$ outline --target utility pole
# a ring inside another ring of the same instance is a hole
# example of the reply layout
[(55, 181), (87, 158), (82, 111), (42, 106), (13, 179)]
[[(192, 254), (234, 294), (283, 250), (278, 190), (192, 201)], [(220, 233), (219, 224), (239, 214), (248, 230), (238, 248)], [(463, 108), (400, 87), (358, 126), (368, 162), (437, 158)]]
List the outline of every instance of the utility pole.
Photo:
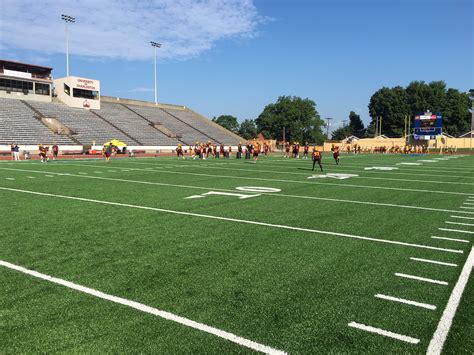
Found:
[(69, 45), (68, 24), (71, 23), (75, 23), (75, 17), (74, 17), (67, 15), (62, 14), (61, 17), (62, 20), (65, 21), (66, 26), (65, 30), (66, 34), (66, 63), (67, 75), (65, 76), (69, 77)]

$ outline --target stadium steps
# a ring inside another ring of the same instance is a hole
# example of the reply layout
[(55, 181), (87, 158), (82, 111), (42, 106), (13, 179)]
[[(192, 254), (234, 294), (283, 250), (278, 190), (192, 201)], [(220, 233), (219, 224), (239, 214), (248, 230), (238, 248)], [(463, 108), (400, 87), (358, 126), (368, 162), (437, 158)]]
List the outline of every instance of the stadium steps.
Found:
[(99, 118), (88, 110), (81, 108), (76, 108), (70, 107), (63, 103), (56, 102), (50, 103), (31, 101), (30, 104), (47, 117), (54, 117), (60, 122), (72, 130), (76, 133), (75, 138), (82, 144), (89, 144), (94, 143), (100, 145), (112, 139), (117, 139), (129, 145), (134, 145), (137, 143), (109, 124)]
[[(214, 138), (208, 134), (196, 127), (187, 122), (176, 115), (172, 113), (167, 110), (161, 108), (157, 108), (167, 113), (177, 120), (186, 125), (190, 127), (195, 130), (201, 134), (205, 136), (209, 139), (217, 143), (223, 143), (217, 139)], [(176, 112), (178, 112), (177, 109)]]
[[(32, 106), (27, 102), (23, 100), (20, 100), (23, 104), (29, 108), (34, 112), (36, 113), (36, 116), (33, 117), (36, 119), (54, 134), (56, 135), (60, 135), (59, 134), (51, 130), (51, 128), (44, 124), (41, 118), (45, 118), (45, 117), (42, 113)], [(70, 139), (76, 144), (79, 145), (83, 145), (72, 135), (63, 135), (66, 136)]]
[(96, 111), (93, 110), (89, 111), (100, 119), (107, 123), (126, 136), (135, 143), (136, 143), (139, 145), (144, 145), (143, 143), (138, 140), (138, 139), (133, 137), (123, 130), (117, 126), (109, 120), (105, 118), (101, 115), (96, 112)]
[(222, 139), (226, 139), (227, 144), (228, 143), (237, 144), (242, 141), (243, 141), (242, 137), (225, 128), (209, 119), (194, 111), (186, 107), (186, 111), (190, 112), (192, 114), (199, 120), (210, 126), (211, 129), (217, 133), (214, 134), (216, 134)]
[(36, 113), (32, 109), (25, 105), (18, 99), (12, 99), (0, 98), (0, 144), (9, 144), (13, 142), (22, 145), (35, 145), (40, 143), (47, 144), (53, 144), (55, 143), (67, 145), (72, 145), (75, 143), (69, 137), (62, 135), (57, 135), (41, 123), (34, 117)]
[(174, 117), (165, 111), (160, 109), (155, 106), (149, 106), (133, 104), (125, 104), (126, 106), (130, 106), (134, 111), (138, 113), (149, 121), (155, 124), (161, 124), (168, 128), (174, 132), (180, 135), (180, 140), (185, 144), (190, 145), (194, 145), (194, 141), (199, 141), (203, 142), (209, 140), (209, 137), (201, 133), (190, 126), (178, 120)]
[(119, 104), (123, 107), (147, 122), (152, 128), (157, 130), (163, 134), (170, 138), (176, 139), (179, 143), (183, 143), (185, 144), (187, 143), (181, 140), (182, 136), (179, 134), (173, 131), (164, 125), (160, 122), (154, 122), (150, 120), (146, 117), (142, 115), (130, 107), (124, 104)]

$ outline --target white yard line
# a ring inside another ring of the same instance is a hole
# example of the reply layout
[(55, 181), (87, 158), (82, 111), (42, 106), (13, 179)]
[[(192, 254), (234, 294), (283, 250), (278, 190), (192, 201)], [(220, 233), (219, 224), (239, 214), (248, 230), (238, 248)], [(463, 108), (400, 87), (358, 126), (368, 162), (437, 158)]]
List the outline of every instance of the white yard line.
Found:
[[(326, 198), (311, 196), (290, 195), (288, 194), (262, 193), (263, 195), (277, 197), (302, 199), (306, 199), (336, 202), (378, 206), (398, 208), (424, 210), (429, 211), (444, 212), (459, 213), (474, 214), (474, 212), (443, 209), (427, 207), (395, 204), (353, 200), (345, 199)], [(67, 174), (67, 176), (80, 178), (93, 179), (130, 183), (149, 185), (164, 186), (182, 188), (207, 190), (214, 191), (235, 192), (235, 190), (231, 189), (212, 188), (186, 185), (164, 183), (125, 179), (121, 178), (112, 178), (93, 176), (83, 176), (84, 173), (77, 173), (83, 175)], [(47, 173), (51, 174), (64, 175), (66, 174), (46, 171), (41, 171), (26, 169), (0, 168), (0, 170), (9, 170), (43, 174)]]
[(465, 202), (462, 204), (467, 205), (474, 205), (474, 203)]
[(151, 314), (170, 321), (195, 329), (205, 332), (247, 348), (264, 353), (271, 354), (285, 354), (285, 352), (270, 347), (241, 337), (236, 335), (192, 320), (187, 318), (140, 303), (116, 296), (104, 293), (95, 289), (89, 288), (85, 286), (79, 285), (69, 281), (44, 274), (1, 260), (0, 265), (49, 282), (57, 284), (102, 299), (138, 310), (145, 313)]
[(396, 276), (406, 278), (415, 280), (425, 282), (442, 285), (448, 285), (448, 282), (421, 277), (418, 276), (401, 273), (395, 273)]
[[(146, 171), (152, 173), (196, 176), (200, 176), (218, 178), (218, 177), (230, 179), (253, 180), (262, 181), (279, 182), (295, 184), (315, 185), (319, 185), (343, 187), (347, 187), (382, 190), (416, 192), (425, 192), (441, 194), (455, 195), (459, 195), (463, 196), (472, 194), (469, 193), (447, 191), (428, 189), (430, 190), (422, 189), (416, 189), (402, 188), (378, 186), (366, 185), (357, 185), (342, 183), (333, 183), (325, 182), (325, 183), (313, 181), (310, 182), (306, 181), (264, 178), (262, 177), (251, 177), (227, 175), (218, 175), (199, 173), (180, 172), (163, 170), (150, 170), (137, 168), (133, 168), (132, 170), (141, 171)], [(79, 166), (93, 168), (101, 168), (98, 166), (92, 166), (81, 164), (60, 164), (63, 165)], [(313, 175), (310, 170), (307, 175)]]
[[(173, 165), (172, 167), (180, 168), (185, 167), (189, 167), (205, 169), (230, 170), (237, 171), (241, 171), (259, 173), (274, 173), (283, 174), (298, 175), (302, 175), (306, 176), (308, 174), (300, 172), (280, 171), (256, 169), (250, 167), (246, 169), (240, 168), (220, 167), (222, 166), (217, 167), (210, 164), (197, 164), (193, 166), (191, 165)], [(377, 177), (363, 176), (354, 177), (352, 178), (361, 179), (386, 180), (396, 181), (413, 182), (429, 183), (442, 184), (451, 184), (474, 185), (474, 183), (461, 182), (424, 180), (406, 179), (399, 178)], [(124, 162), (124, 163), (144, 165), (153, 165), (157, 166), (157, 164), (140, 162)], [(348, 170), (343, 168), (338, 170), (342, 172), (364, 172), (366, 171), (352, 170)], [(265, 165), (265, 167), (276, 167), (281, 168), (285, 166)], [(395, 173), (393, 174), (414, 175), (422, 175), (420, 174), (411, 174)], [(423, 176), (434, 176), (429, 174), (423, 174)], [(455, 177), (453, 176), (439, 175), (445, 177)], [(146, 171), (152, 168), (145, 168)], [(369, 174), (375, 172), (369, 171)], [(384, 172), (387, 173), (392, 173), (390, 172)]]
[(410, 257), (410, 260), (418, 261), (428, 263), (434, 264), (448, 266), (455, 267), (459, 266), (457, 264), (444, 262), (434, 260), (419, 258), (414, 257)]
[(474, 217), (460, 216), (451, 215), (450, 217), (453, 218), (465, 219), (474, 220)]
[(474, 266), (474, 248), (472, 248), (462, 270), (458, 280), (451, 294), (445, 309), (428, 347), (427, 354), (432, 355), (437, 355), (441, 354), (444, 344), (446, 340), (454, 318), (456, 312), (460, 302), (466, 285), (469, 279), (470, 274)]
[(470, 241), (469, 240), (459, 239), (443, 237), (433, 236), (430, 237), (433, 239), (445, 240), (452, 241), (466, 243), (470, 243)]
[(469, 226), (474, 226), (474, 224), (468, 223), (455, 222), (449, 221), (445, 221), (445, 223), (450, 224), (458, 225)]
[(458, 253), (462, 254), (464, 250), (459, 250), (435, 247), (427, 245), (409, 243), (405, 242), (381, 239), (370, 237), (366, 237), (343, 233), (334, 232), (305, 228), (283, 225), (267, 223), (261, 222), (209, 215), (180, 211), (129, 204), (107, 201), (70, 196), (39, 192), (34, 191), (10, 188), (4, 187), (0, 187), (0, 190), (14, 192), (66, 199), (108, 205), (118, 206), (160, 212), (179, 215), (183, 215), (232, 222), (269, 227), (281, 229), (306, 232), (355, 239), (371, 241), (409, 247), (433, 250), (454, 253)]
[(436, 306), (434, 305), (423, 303), (418, 302), (405, 299), (386, 295), (380, 294), (376, 294), (374, 297), (390, 301), (397, 302), (410, 305), (419, 307), (432, 310), (436, 310)]
[(351, 327), (369, 332), (384, 336), (403, 341), (409, 343), (413, 344), (417, 344), (421, 341), (420, 340), (412, 337), (400, 334), (374, 327), (355, 322), (352, 322), (347, 325)]
[(474, 207), (470, 207), (460, 206), (460, 208), (467, 209), (474, 209)]
[(467, 234), (474, 234), (474, 231), (459, 230), (455, 229), (443, 228), (438, 228), (438, 230), (450, 232), (464, 233)]
[(16, 179), (12, 178), (4, 178), (7, 180), (13, 181)]
[(29, 176), (26, 177), (30, 179), (35, 179), (35, 177)]

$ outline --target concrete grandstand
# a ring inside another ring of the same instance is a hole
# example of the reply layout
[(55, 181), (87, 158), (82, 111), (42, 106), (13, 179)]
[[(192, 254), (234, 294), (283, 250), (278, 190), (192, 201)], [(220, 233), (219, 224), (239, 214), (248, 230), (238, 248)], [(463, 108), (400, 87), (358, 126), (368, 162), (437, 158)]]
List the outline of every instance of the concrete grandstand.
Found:
[(0, 60), (0, 151), (8, 149), (7, 145), (15, 142), (32, 150), (39, 144), (57, 144), (68, 149), (80, 150), (82, 146), (99, 146), (113, 138), (122, 141), (132, 148), (153, 151), (172, 151), (178, 144), (194, 145), (196, 141), (236, 146), (242, 138), (184, 106), (155, 103), (103, 96), (99, 92), (100, 84), (97, 80), (75, 77), (62, 78), (54, 80), (54, 87), (51, 72), (51, 68), (4, 60)]

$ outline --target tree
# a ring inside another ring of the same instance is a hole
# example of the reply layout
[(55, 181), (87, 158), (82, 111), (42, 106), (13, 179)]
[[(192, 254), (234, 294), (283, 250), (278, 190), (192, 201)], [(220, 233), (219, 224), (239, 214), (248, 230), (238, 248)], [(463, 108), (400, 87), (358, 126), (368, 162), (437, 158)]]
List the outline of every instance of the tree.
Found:
[(346, 127), (341, 127), (335, 130), (330, 134), (332, 135), (331, 138), (333, 140), (342, 140), (352, 135), (352, 131), (350, 126), (344, 126)]
[(398, 87), (390, 88), (384, 87), (372, 95), (369, 105), (369, 113), (372, 118), (372, 126), (375, 126), (376, 120), (380, 117), (382, 117), (382, 134), (392, 137), (399, 137), (403, 136), (405, 117), (410, 114), (410, 112), (407, 93), (404, 88), (397, 86)]
[(360, 117), (361, 116), (357, 114), (353, 111), (351, 111), (349, 115), (349, 119), (350, 135), (356, 135), (354, 136), (360, 137), (364, 136), (365, 132), (364, 124), (363, 123)]
[(255, 121), (259, 132), (260, 132), (266, 137), (279, 140), (283, 140), (283, 131), (285, 128), (285, 141), (313, 142), (320, 143), (324, 140), (324, 135), (321, 129), (323, 123), (317, 111), (315, 102), (309, 99), (303, 99), (299, 97), (280, 96), (276, 103), (268, 104)]
[(212, 121), (229, 130), (235, 133), (239, 132), (239, 124), (236, 117), (229, 115), (220, 115), (222, 116), (212, 118)]
[(250, 119), (246, 119), (240, 124), (240, 128), (238, 134), (242, 137), (247, 140), (254, 138), (257, 136), (257, 128), (255, 124), (255, 121)]
[(468, 131), (470, 126), (470, 117), (469, 112), (470, 104), (469, 93), (463, 93), (451, 88), (447, 89), (446, 84), (442, 81), (433, 81), (427, 84), (423, 81), (413, 81), (405, 88), (400, 87), (388, 88), (384, 87), (372, 95), (369, 105), (369, 112), (372, 118), (372, 121), (367, 130), (373, 132), (377, 117), (382, 117), (382, 133), (391, 136), (401, 136), (403, 132), (404, 122), (405, 115), (412, 118), (428, 110), (436, 114), (441, 113), (443, 117), (443, 131), (451, 135), (457, 136)]

